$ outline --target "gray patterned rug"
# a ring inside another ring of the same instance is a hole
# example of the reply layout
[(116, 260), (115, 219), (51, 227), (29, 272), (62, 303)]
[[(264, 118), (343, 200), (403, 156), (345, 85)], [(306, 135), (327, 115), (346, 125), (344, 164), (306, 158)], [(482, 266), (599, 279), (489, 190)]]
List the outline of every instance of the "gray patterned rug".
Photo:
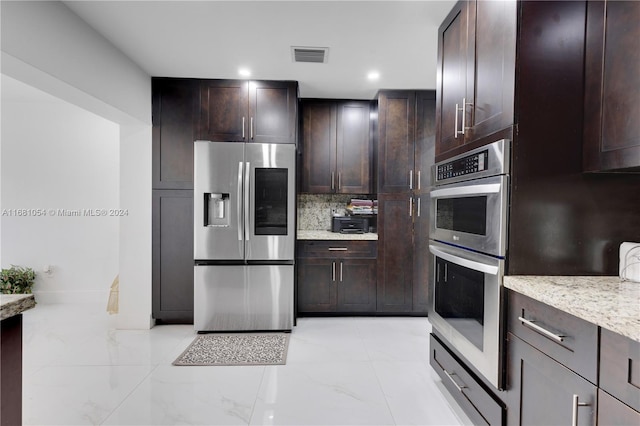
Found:
[(287, 352), (290, 333), (239, 333), (237, 334), (206, 334), (198, 335), (182, 354), (174, 361), (172, 365), (183, 366), (187, 365), (198, 366), (267, 365), (282, 365), (286, 363)]

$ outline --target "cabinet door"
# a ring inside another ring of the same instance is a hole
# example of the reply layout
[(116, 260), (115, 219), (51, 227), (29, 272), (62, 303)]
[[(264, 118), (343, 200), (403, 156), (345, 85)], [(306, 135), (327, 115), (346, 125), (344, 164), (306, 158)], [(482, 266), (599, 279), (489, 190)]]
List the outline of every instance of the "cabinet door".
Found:
[(193, 221), (193, 190), (153, 190), (152, 251), (152, 305), (153, 317), (158, 321), (164, 323), (193, 323), (194, 290)]
[(379, 97), (378, 121), (379, 125), (378, 156), (378, 193), (397, 193), (410, 191), (413, 187), (414, 175), (415, 104), (415, 92), (398, 90), (399, 91), (381, 91)]
[(640, 1), (589, 1), (587, 5), (587, 38), (586, 42), (585, 87), (584, 168), (587, 171), (604, 171), (640, 167), (640, 76)]
[(333, 193), (335, 184), (336, 144), (337, 106), (335, 102), (327, 101), (303, 101), (301, 108), (303, 117), (302, 156), (302, 168), (301, 191), (311, 193)]
[(194, 80), (156, 78), (152, 80), (153, 152), (153, 189), (193, 189), (193, 142), (197, 139), (198, 113), (198, 102), (199, 96), (197, 84)]
[[(463, 102), (471, 104), (474, 100), (467, 96), (467, 83), (471, 84), (473, 80), (469, 80), (467, 74), (468, 69), (473, 70), (472, 63), (468, 64), (470, 48), (469, 44), (469, 13), (471, 2), (459, 1), (439, 28), (437, 78), (438, 97), (437, 101), (436, 140), (435, 156), (439, 156), (463, 144), (464, 138), (460, 131), (462, 126), (462, 114)], [(470, 91), (470, 95), (474, 92)]]
[(475, 70), (472, 65), (468, 68), (470, 79), (474, 80), (472, 86), (467, 85), (468, 90), (474, 90), (467, 93), (467, 104), (464, 109), (465, 120), (464, 138), (466, 144), (505, 128), (513, 124), (514, 116), (515, 65), (517, 13), (517, 2), (501, 1), (478, 1), (470, 5), (472, 11), (469, 15), (475, 15), (474, 37), (475, 61), (471, 58), (470, 64), (475, 64)]
[(375, 312), (376, 308), (376, 263), (375, 259), (339, 259), (337, 283), (337, 311), (344, 312)]
[(619, 426), (640, 425), (640, 413), (605, 392), (600, 389), (598, 392), (598, 425), (615, 426)]
[[(569, 424), (586, 425), (595, 425), (596, 401), (597, 387), (528, 344), (509, 333), (508, 338), (508, 385), (513, 403), (507, 413), (508, 417), (507, 424), (520, 425), (565, 425)], [(577, 404), (588, 404), (577, 406), (577, 421), (572, 423), (574, 404), (574, 395), (578, 396)]]
[(411, 311), (413, 298), (412, 281), (413, 271), (412, 208), (413, 200), (410, 194), (379, 194), (378, 201), (378, 255), (377, 294), (377, 311), (399, 313)]
[(200, 92), (200, 139), (221, 142), (248, 141), (249, 114), (248, 109), (248, 82), (243, 80), (202, 80)]
[(414, 253), (413, 300), (413, 313), (426, 313), (428, 308), (428, 286), (429, 264), (427, 260), (429, 256), (428, 246), (429, 218), (429, 196), (431, 184), (431, 168), (434, 163), (435, 137), (435, 123), (436, 95), (435, 91), (417, 91), (416, 96), (416, 133), (415, 156), (416, 169), (414, 199), (415, 203), (414, 216)]
[(250, 81), (249, 86), (249, 108), (248, 141), (262, 143), (296, 143), (297, 119), (297, 83), (293, 82), (263, 81)]
[(318, 258), (298, 259), (297, 268), (298, 283), (297, 292), (297, 303), (298, 311), (302, 313), (307, 312), (335, 312), (336, 308), (336, 288), (338, 269), (338, 265), (335, 259)]
[(369, 122), (370, 118), (369, 101), (363, 102), (338, 103), (337, 126), (337, 179), (336, 192), (351, 194), (367, 194), (373, 192), (371, 186), (371, 143), (369, 135)]

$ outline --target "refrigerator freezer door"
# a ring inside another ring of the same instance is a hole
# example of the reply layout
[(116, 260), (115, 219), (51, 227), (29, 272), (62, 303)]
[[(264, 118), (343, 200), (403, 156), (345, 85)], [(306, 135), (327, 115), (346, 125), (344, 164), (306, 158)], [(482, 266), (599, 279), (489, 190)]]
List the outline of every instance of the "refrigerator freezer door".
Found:
[(196, 260), (244, 260), (244, 230), (243, 211), (244, 143), (220, 143), (204, 141), (195, 141), (194, 146), (194, 256)]
[(249, 187), (247, 191), (245, 216), (246, 230), (246, 260), (294, 260), (295, 232), (295, 146), (288, 144), (246, 144), (245, 153), (245, 165), (247, 173), (246, 183)]
[(293, 265), (199, 265), (194, 267), (195, 291), (194, 327), (196, 331), (292, 330), (293, 322), (293, 300), (294, 272)]

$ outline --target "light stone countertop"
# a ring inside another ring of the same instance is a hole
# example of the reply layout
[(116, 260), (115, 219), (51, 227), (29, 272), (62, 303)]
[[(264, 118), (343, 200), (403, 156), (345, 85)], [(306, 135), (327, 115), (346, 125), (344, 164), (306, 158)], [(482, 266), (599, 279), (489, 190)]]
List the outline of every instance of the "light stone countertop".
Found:
[(504, 276), (504, 283), (505, 287), (544, 303), (631, 339), (640, 342), (640, 283), (627, 281), (621, 282), (618, 276)]
[(377, 233), (349, 234), (336, 233), (328, 231), (318, 230), (297, 230), (297, 239), (300, 240), (378, 240), (378, 236)]
[(3, 320), (19, 314), (29, 309), (33, 308), (36, 304), (35, 299), (33, 294), (2, 294), (0, 297), (0, 320)]

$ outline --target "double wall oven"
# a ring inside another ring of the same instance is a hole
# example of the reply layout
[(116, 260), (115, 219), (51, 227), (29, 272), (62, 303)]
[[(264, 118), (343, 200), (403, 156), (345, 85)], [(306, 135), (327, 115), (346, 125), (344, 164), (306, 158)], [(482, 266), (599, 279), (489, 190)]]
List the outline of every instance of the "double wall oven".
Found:
[(502, 282), (505, 268), (507, 220), (509, 189), (510, 145), (508, 140), (499, 140), (432, 166), (434, 187), (431, 192), (430, 207), (430, 237), (429, 320), (446, 345), (453, 348), (497, 389), (503, 389), (503, 299)]

